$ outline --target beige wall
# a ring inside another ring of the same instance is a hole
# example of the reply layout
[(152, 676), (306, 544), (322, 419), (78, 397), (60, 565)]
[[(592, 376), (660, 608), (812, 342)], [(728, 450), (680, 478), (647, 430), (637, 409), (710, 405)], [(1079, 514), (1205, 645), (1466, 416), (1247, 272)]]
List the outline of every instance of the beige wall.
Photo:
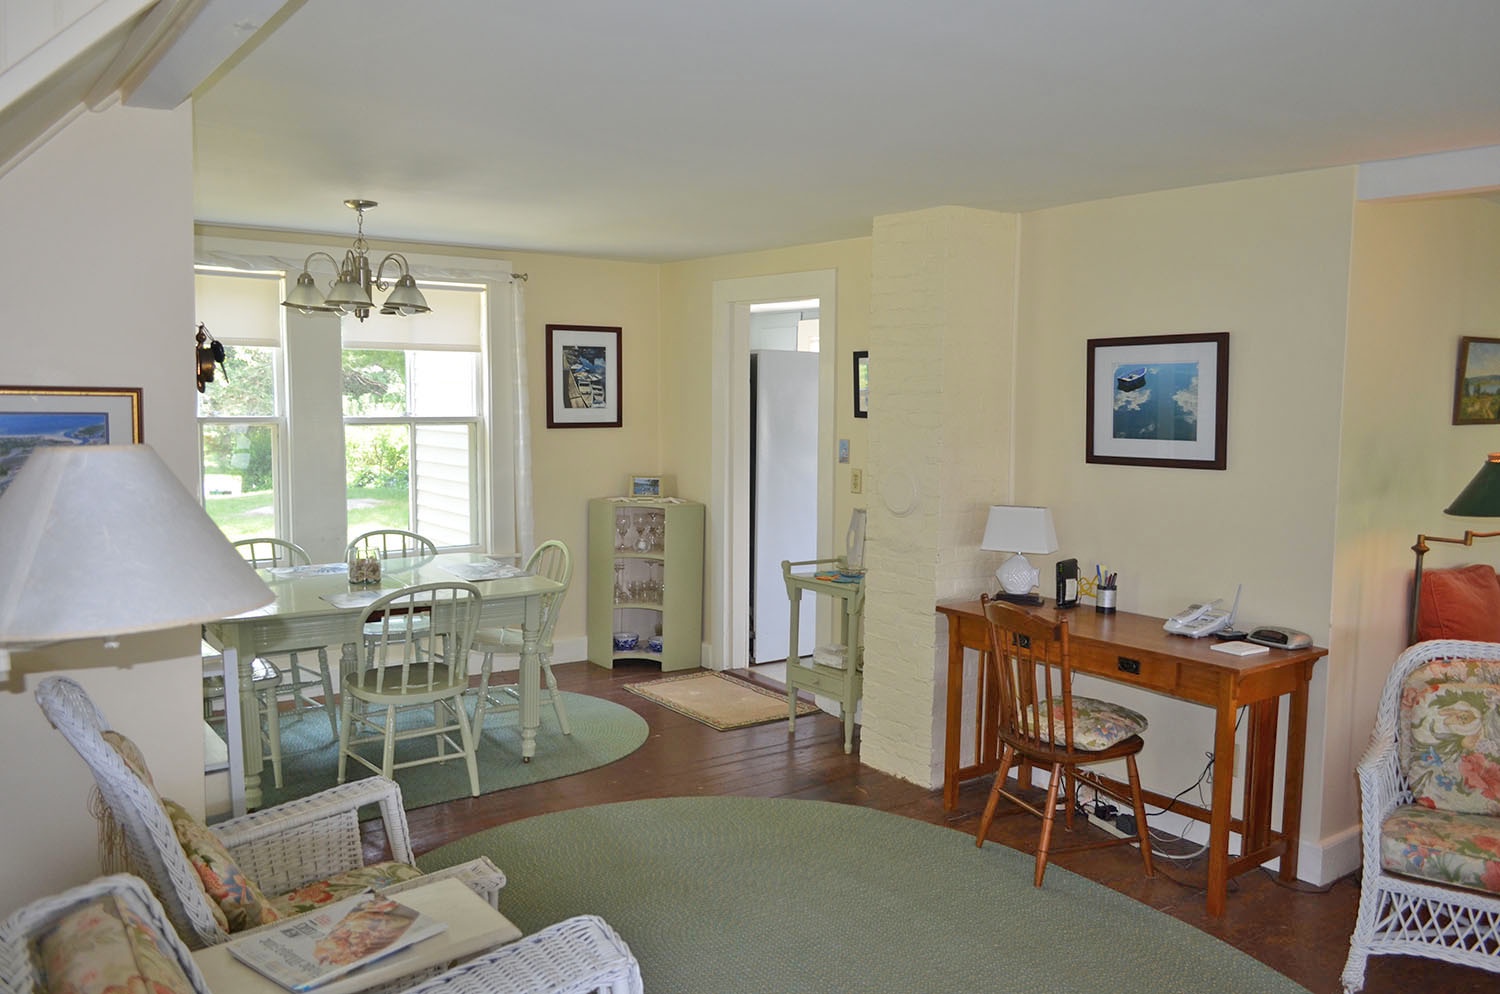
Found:
[[(527, 355), (533, 451), (535, 539), (559, 538), (568, 544), (574, 558), (575, 581), (558, 623), (554, 640), (578, 646), (577, 652), (559, 659), (584, 659), (586, 587), (582, 580), (587, 554), (587, 500), (592, 497), (623, 493), (628, 476), (670, 471), (662, 454), (660, 396), (661, 345), (657, 266), (529, 253), (504, 253), (516, 272), (525, 273)], [(550, 429), (546, 428), (545, 327), (548, 323), (621, 326), (622, 427), (618, 429)]]
[[(1465, 335), (1500, 336), (1500, 205), (1476, 198), (1456, 198), (1360, 204), (1355, 213), (1350, 295), (1350, 335), (1345, 381), (1334, 585), (1332, 646), (1336, 649), (1329, 672), (1323, 817), (1328, 829), (1357, 824), (1359, 798), (1352, 770), (1366, 746), (1378, 698), (1394, 659), (1406, 643), (1406, 607), (1414, 557), (1410, 549), (1418, 532), (1460, 538), (1465, 528), (1495, 530), (1494, 519), (1451, 519), (1441, 513), (1480, 467), (1487, 452), (1500, 450), (1500, 426), (1453, 426), (1451, 417), (1458, 339)], [(1493, 540), (1475, 549), (1437, 545), (1425, 562), (1435, 566), (1498, 559)]]
[[(1237, 582), (1245, 584), (1239, 619), (1242, 626), (1273, 622), (1302, 629), (1327, 645), (1331, 600), (1349, 247), (1355, 171), (1337, 169), (1114, 199), (1025, 214), (1021, 226), (1016, 499), (1052, 506), (1063, 556), (1076, 556), (1088, 570), (1098, 561), (1120, 571), (1120, 608), (1162, 616), (1203, 597), (1233, 598)], [(1085, 342), (1098, 337), (1217, 331), (1230, 332), (1228, 469), (1222, 472), (1087, 464), (1084, 458)], [(1148, 785), (1171, 794), (1195, 781), (1212, 746), (1212, 715), (1204, 709), (1110, 686), (1110, 695), (1146, 712), (1152, 726), (1140, 767)], [(1308, 793), (1319, 796), (1327, 663), (1320, 663), (1313, 683)], [(1304, 820), (1306, 838), (1320, 835), (1316, 800)]]
[(759, 252), (728, 255), (661, 266), (662, 363), (661, 374), (662, 449), (666, 465), (678, 476), (679, 494), (706, 501), (710, 490), (711, 381), (708, 372), (712, 367), (712, 294), (715, 281), (829, 269), (837, 271), (838, 420), (836, 437), (851, 440), (851, 463), (838, 468), (835, 478), (836, 503), (834, 516), (840, 541), (850, 509), (865, 502), (849, 494), (849, 470), (866, 462), (865, 421), (853, 418), (851, 351), (867, 348), (870, 304), (870, 239), (862, 238)]
[[(193, 343), (191, 110), (186, 106), (171, 112), (117, 108), (80, 117), (0, 180), (0, 270), (16, 289), (0, 321), (0, 383), (143, 387), (144, 436), (185, 484), (196, 479), (195, 391), (189, 357)], [(37, 681), (49, 672), (64, 672), (82, 682), (113, 724), (142, 744), (162, 792), (200, 811), (203, 803), (202, 747), (197, 642), (191, 630), (126, 640), (114, 651), (87, 642), (14, 657), (17, 671), (0, 691), (0, 753), (7, 757), (0, 775), (1, 916), (25, 901), (97, 875), (94, 822), (85, 809), (91, 779), (80, 759), (43, 718), (31, 694)]]
[[(661, 332), (662, 350), (659, 389), (661, 409), (661, 450), (663, 471), (676, 476), (679, 495), (706, 502), (711, 498), (712, 433), (713, 295), (715, 281), (824, 270), (836, 271), (836, 364), (837, 388), (835, 438), (850, 440), (851, 462), (835, 467), (832, 549), (819, 552), (842, 553), (845, 528), (854, 507), (866, 505), (868, 494), (850, 494), (850, 468), (869, 469), (866, 420), (853, 418), (851, 352), (869, 346), (871, 241), (863, 238), (669, 264), (661, 267)], [(705, 598), (705, 640), (713, 630), (712, 598)], [(831, 329), (825, 315), (822, 324), (823, 348), (827, 348)], [(708, 535), (714, 534), (716, 508), (708, 507)], [(705, 576), (705, 592), (711, 585)]]

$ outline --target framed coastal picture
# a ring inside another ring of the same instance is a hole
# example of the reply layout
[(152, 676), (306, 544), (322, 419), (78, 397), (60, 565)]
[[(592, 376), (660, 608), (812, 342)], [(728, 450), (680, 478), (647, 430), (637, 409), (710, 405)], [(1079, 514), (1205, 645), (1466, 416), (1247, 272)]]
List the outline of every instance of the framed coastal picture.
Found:
[(1095, 463), (1223, 470), (1226, 466), (1229, 334), (1212, 333), (1091, 339), (1087, 343), (1086, 462)]
[(1452, 425), (1487, 424), (1500, 424), (1500, 339), (1465, 336), (1460, 339), (1456, 371)]
[(72, 387), (0, 386), (0, 493), (4, 492), (33, 449), (43, 445), (93, 445), (138, 443), (142, 441), (141, 389), (121, 387)]
[(546, 328), (546, 381), (547, 427), (554, 428), (620, 427), (622, 423), (621, 385), (621, 327), (548, 324)]

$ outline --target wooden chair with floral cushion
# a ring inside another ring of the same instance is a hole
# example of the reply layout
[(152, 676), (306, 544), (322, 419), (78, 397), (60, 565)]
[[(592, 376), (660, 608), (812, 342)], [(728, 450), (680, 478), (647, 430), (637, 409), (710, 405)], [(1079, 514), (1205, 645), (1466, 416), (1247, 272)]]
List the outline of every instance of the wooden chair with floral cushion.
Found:
[[(1036, 855), (1034, 885), (1041, 887), (1049, 856), (1056, 852), (1138, 842), (1147, 876), (1153, 876), (1151, 850), (1135, 757), (1144, 746), (1140, 734), (1147, 727), (1144, 716), (1114, 703), (1074, 695), (1066, 618), (1044, 619), (1009, 605), (981, 599), (991, 633), (987, 694), (994, 694), (999, 703), (998, 732), (1002, 749), (999, 768), (977, 833), (976, 845), (983, 846), (1002, 796), (1044, 821)], [(1073, 829), (1073, 802), (1066, 784), (1076, 778), (1102, 790), (1101, 784), (1081, 768), (1087, 765), (1125, 759), (1137, 830), (1134, 835), (1059, 847), (1053, 844), (1054, 819), (1061, 799), (1067, 830)], [(1011, 767), (1019, 764), (1025, 770), (1029, 761), (1051, 771), (1046, 799), (1041, 809), (1004, 787)]]
[[(119, 994), (124, 991), (151, 994), (212, 994), (187, 947), (175, 934), (163, 908), (141, 879), (123, 874), (100, 878), (62, 893), (29, 903), (0, 923), (0, 994)], [(387, 990), (412, 994), (640, 994), (642, 986), (638, 963), (623, 939), (601, 918), (586, 915), (572, 917), (407, 987), (395, 984)]]
[[(193, 948), (221, 943), (234, 931), (291, 916), (371, 886), (395, 891), (424, 879), (415, 862), (398, 784), (381, 777), (367, 778), (209, 827), (182, 806), (160, 796), (137, 746), (111, 727), (77, 682), (55, 675), (41, 680), (34, 694), (46, 716), (87, 763), (109, 818), (106, 835), (117, 841), (122, 868), (144, 879), (163, 905), (178, 934)], [(456, 877), (494, 906), (506, 879), (488, 858), (482, 857), (435, 874)], [(377, 805), (390, 859), (365, 865), (358, 809)]]
[(1363, 856), (1360, 905), (1341, 982), (1346, 992), (1362, 988), (1368, 956), (1386, 954), (1418, 955), (1500, 972), (1500, 643), (1435, 639), (1418, 643), (1402, 653), (1385, 683), (1368, 749), (1357, 767), (1360, 782)]

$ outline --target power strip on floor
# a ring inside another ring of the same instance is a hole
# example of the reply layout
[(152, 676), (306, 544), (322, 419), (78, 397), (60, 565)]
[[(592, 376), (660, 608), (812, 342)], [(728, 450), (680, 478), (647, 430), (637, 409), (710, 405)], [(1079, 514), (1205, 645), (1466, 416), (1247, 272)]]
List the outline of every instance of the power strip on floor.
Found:
[(1127, 837), (1127, 833), (1123, 832), (1116, 826), (1113, 820), (1107, 820), (1091, 812), (1088, 816), (1089, 822), (1098, 828), (1118, 838), (1123, 838)]

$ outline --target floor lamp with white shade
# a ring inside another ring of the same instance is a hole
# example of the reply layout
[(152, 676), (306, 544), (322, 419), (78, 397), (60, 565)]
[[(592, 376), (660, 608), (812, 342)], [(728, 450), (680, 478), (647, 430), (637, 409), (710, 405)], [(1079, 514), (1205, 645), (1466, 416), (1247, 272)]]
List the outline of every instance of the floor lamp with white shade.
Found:
[[(147, 445), (109, 446), (71, 445), (37, 447), (0, 499), (0, 637), (0, 654), (73, 640), (100, 638), (109, 646), (121, 636), (201, 623), (248, 611), (271, 602), (275, 597), (155, 452)], [(8, 673), (8, 659), (0, 658), (0, 677)]]

